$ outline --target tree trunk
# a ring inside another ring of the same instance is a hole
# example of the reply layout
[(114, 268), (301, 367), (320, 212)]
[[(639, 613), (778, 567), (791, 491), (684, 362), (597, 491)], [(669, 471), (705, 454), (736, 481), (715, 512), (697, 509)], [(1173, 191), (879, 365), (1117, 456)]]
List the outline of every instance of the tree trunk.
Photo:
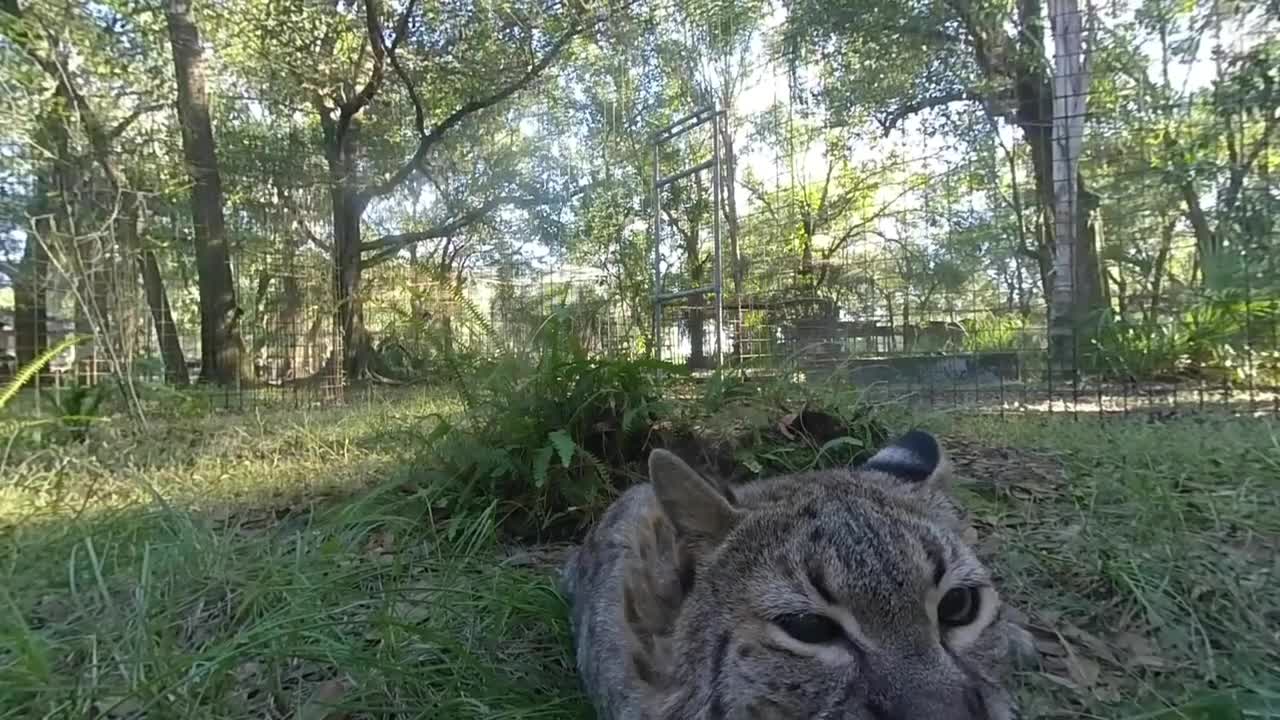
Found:
[(147, 249), (142, 251), (137, 261), (152, 318), (158, 344), (165, 367), (166, 382), (178, 386), (188, 385), (190, 380), (184, 354), (179, 341), (178, 333), (157, 259), (153, 251)]
[(124, 190), (120, 196), (120, 205), (116, 227), (117, 242), (125, 253), (132, 255), (142, 282), (158, 346), (165, 369), (165, 379), (170, 385), (185, 386), (190, 382), (184, 353), (179, 340), (179, 334), (157, 258), (152, 250), (143, 247), (139, 225), (141, 212), (138, 194), (130, 190)]
[(733, 295), (733, 306), (735, 310), (734, 327), (734, 347), (740, 363), (742, 347), (738, 339), (743, 332), (744, 319), (742, 302), (743, 268), (739, 252), (740, 222), (736, 205), (736, 158), (729, 102), (721, 101), (725, 113), (720, 123), (722, 139), (721, 146), (724, 160), (721, 185), (724, 189), (724, 207), (728, 240), (728, 256), (731, 267)]
[[(1098, 256), (1097, 197), (1088, 190), (1078, 165), (1082, 143), (1088, 87), (1082, 24), (1077, 0), (1050, 0), (1056, 60), (1052, 85), (1043, 65), (1041, 39), (1044, 35), (1042, 0), (1019, 0), (1020, 27), (1016, 83), (1018, 106), (1014, 119), (1029, 143), (1034, 170), (1037, 197), (1053, 223), (1046, 226), (1040, 250), (1044, 291), (1050, 307), (1050, 346), (1052, 357), (1059, 370), (1073, 370), (1080, 330), (1089, 312), (1105, 304)], [(1046, 274), (1043, 259), (1052, 258), (1051, 272)]]
[[(700, 246), (702, 221), (707, 209), (703, 199), (707, 197), (701, 178), (695, 175), (692, 179), (693, 197), (688, 216), (688, 232), (682, 233), (685, 245), (685, 260), (691, 289), (703, 286), (703, 269), (700, 259)], [(699, 370), (708, 366), (705, 347), (705, 315), (706, 295), (699, 294), (688, 297), (687, 314), (687, 325), (690, 343), (690, 355), (688, 359), (688, 367)], [(715, 211), (713, 199), (711, 206), (712, 211)]]
[(740, 294), (743, 282), (742, 266), (739, 260), (739, 249), (740, 221), (736, 206), (736, 157), (732, 134), (727, 115), (722, 125), (722, 150), (724, 158), (724, 171), (722, 177), (722, 185), (725, 193), (724, 202), (727, 234), (729, 241), (729, 253), (732, 265), (732, 278), (735, 297)]
[(361, 292), (362, 288), (361, 227), (364, 204), (355, 187), (353, 150), (349, 137), (340, 139), (341, 144), (336, 155), (331, 153), (330, 169), (332, 185), (331, 191), (334, 235), (333, 253), (334, 287), (337, 309), (336, 320), (342, 342), (341, 369), (347, 378), (360, 378), (368, 375), (371, 352), (370, 339), (364, 323)]
[(1164, 222), (1161, 229), (1161, 243), (1152, 265), (1151, 274), (1149, 282), (1151, 298), (1145, 312), (1144, 325), (1149, 329), (1153, 329), (1159, 321), (1160, 308), (1163, 302), (1164, 278), (1173, 243), (1174, 232), (1176, 225), (1176, 220)]
[[(19, 368), (29, 364), (49, 346), (48, 338), (47, 295), (48, 259), (41, 240), (33, 235), (28, 237), (16, 276), (12, 278), (15, 310), (14, 317), (15, 348)], [(36, 220), (37, 225), (52, 226), (51, 222), (44, 220)]]
[(281, 306), (277, 322), (278, 332), (283, 333), (289, 345), (286, 358), (286, 364), (281, 373), (282, 379), (291, 380), (297, 377), (298, 369), (304, 361), (302, 353), (302, 330), (298, 325), (302, 316), (303, 296), (297, 268), (297, 253), (301, 242), (296, 235), (289, 235), (285, 241), (284, 275), (281, 281)]
[[(687, 311), (687, 322), (690, 344), (690, 355), (687, 362), (691, 369), (700, 369), (708, 366), (705, 348), (705, 306), (706, 296), (700, 294), (689, 297)], [(700, 228), (691, 217), (690, 231), (685, 235), (685, 252), (691, 287), (700, 287), (703, 282), (702, 266), (699, 261)]]
[(204, 61), (199, 34), (191, 8), (191, 0), (169, 0), (167, 22), (172, 49), (178, 89), (177, 100), (185, 157), (193, 183), (192, 204), (198, 275), (201, 325), (201, 380), (222, 383), (236, 382), (242, 374), (241, 342), (238, 335), (236, 295), (231, 271), (230, 256), (223, 215), (223, 195), (217, 161), (206, 86)]

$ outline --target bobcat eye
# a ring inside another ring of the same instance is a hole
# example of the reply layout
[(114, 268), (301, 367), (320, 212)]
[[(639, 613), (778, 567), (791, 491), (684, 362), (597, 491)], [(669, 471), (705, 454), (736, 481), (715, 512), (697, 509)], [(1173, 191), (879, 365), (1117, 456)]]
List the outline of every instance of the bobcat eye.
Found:
[(775, 622), (780, 628), (797, 641), (809, 644), (823, 644), (835, 641), (843, 637), (843, 630), (840, 625), (828, 617), (817, 614), (798, 614), (780, 617)]
[(939, 623), (948, 627), (958, 627), (968, 625), (976, 620), (981, 607), (981, 597), (979, 588), (970, 586), (951, 588), (944, 595), (939, 603), (937, 610)]

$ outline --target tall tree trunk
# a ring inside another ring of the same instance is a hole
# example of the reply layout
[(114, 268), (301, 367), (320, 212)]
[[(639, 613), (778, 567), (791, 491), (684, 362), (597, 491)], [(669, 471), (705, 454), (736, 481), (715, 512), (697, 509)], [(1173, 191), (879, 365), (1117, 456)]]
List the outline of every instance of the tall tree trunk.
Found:
[(188, 385), (190, 381), (185, 358), (179, 339), (179, 335), (157, 257), (151, 249), (144, 247), (140, 237), (140, 205), (137, 194), (132, 191), (124, 191), (121, 196), (121, 206), (116, 229), (118, 242), (125, 252), (133, 256), (142, 282), (157, 342), (165, 369), (165, 381), (178, 387)]
[[(48, 338), (47, 295), (48, 259), (41, 240), (33, 233), (27, 240), (22, 257), (17, 268), (17, 275), (12, 278), (15, 310), (14, 319), (15, 348), (18, 365), (22, 367), (31, 362), (49, 346)], [(48, 220), (37, 219), (37, 234), (43, 225), (46, 229), (53, 224)]]
[(724, 159), (724, 169), (722, 177), (722, 184), (725, 194), (724, 203), (732, 276), (733, 287), (735, 298), (739, 297), (742, 291), (743, 277), (743, 269), (739, 257), (740, 221), (736, 206), (736, 157), (732, 131), (726, 104), (725, 117), (722, 123), (722, 151)]
[(721, 184), (724, 189), (723, 201), (728, 239), (728, 261), (731, 265), (734, 317), (733, 348), (739, 362), (741, 360), (742, 346), (740, 338), (744, 331), (744, 310), (742, 301), (743, 271), (739, 250), (740, 222), (736, 205), (736, 155), (731, 118), (731, 103), (727, 101), (728, 92), (726, 90), (722, 105), (724, 115), (720, 122), (722, 139), (723, 169)]
[(157, 259), (153, 251), (147, 249), (142, 251), (138, 263), (162, 359), (164, 363), (166, 382), (179, 386), (184, 386), (190, 383), (184, 354), (180, 344), (177, 328)]
[[(689, 367), (695, 369), (707, 368), (707, 361), (705, 345), (705, 295), (698, 294), (688, 298), (687, 315), (687, 322), (690, 344)], [(690, 287), (700, 287), (703, 283), (702, 265), (699, 261), (700, 228), (695, 219), (691, 217), (690, 230), (684, 237), (685, 243), (685, 260), (689, 270)]]
[(361, 295), (362, 289), (361, 224), (366, 203), (357, 187), (355, 154), (357, 119), (353, 118), (347, 128), (334, 128), (326, 133), (326, 152), (329, 170), (334, 239), (333, 248), (334, 296), (337, 301), (336, 320), (342, 342), (341, 369), (347, 378), (360, 378), (368, 375), (371, 352), (370, 338), (365, 327)]
[[(692, 179), (693, 196), (688, 215), (688, 232), (681, 232), (684, 242), (685, 263), (688, 271), (690, 289), (703, 286), (703, 267), (700, 261), (702, 222), (708, 208), (704, 199), (709, 196), (699, 176), (695, 175)], [(687, 298), (687, 326), (690, 344), (689, 367), (696, 369), (707, 368), (705, 320), (706, 295), (698, 294)], [(709, 208), (714, 212), (715, 208), (713, 199)]]
[(1052, 257), (1052, 273), (1042, 266), (1045, 295), (1050, 304), (1051, 354), (1059, 370), (1074, 370), (1075, 343), (1084, 339), (1079, 335), (1085, 316), (1106, 304), (1098, 256), (1097, 197), (1089, 191), (1078, 166), (1088, 88), (1083, 45), (1083, 29), (1077, 0), (1049, 0), (1057, 60), (1052, 81), (1043, 64), (1044, 6), (1041, 0), (1019, 0), (1019, 39), (1016, 86), (1018, 105), (1014, 118), (1029, 143), (1038, 200), (1051, 219), (1042, 234), (1041, 257)]
[(1163, 302), (1164, 279), (1173, 243), (1174, 232), (1177, 222), (1177, 218), (1163, 222), (1161, 229), (1161, 243), (1156, 256), (1153, 262), (1149, 282), (1151, 297), (1144, 316), (1144, 324), (1149, 329), (1154, 328), (1159, 320), (1161, 306)]
[(302, 315), (303, 298), (301, 284), (298, 277), (297, 254), (302, 240), (295, 234), (286, 235), (284, 262), (284, 276), (281, 281), (281, 305), (277, 323), (278, 331), (284, 334), (289, 344), (285, 366), (282, 370), (282, 379), (291, 380), (297, 377), (298, 369), (304, 361), (302, 354), (302, 329), (298, 326)]
[(169, 0), (167, 22), (177, 81), (177, 101), (183, 141), (184, 154), (193, 183), (192, 203), (200, 303), (202, 380), (224, 383), (235, 382), (242, 374), (241, 343), (237, 327), (238, 312), (223, 214), (223, 198), (206, 86), (204, 61), (199, 34), (191, 8), (191, 0)]

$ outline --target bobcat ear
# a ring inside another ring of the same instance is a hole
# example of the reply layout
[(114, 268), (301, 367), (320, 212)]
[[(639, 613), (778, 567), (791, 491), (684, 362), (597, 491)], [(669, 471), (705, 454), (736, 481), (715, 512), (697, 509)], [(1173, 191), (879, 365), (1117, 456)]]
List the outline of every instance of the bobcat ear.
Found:
[(863, 465), (863, 469), (881, 472), (908, 484), (937, 486), (945, 482), (949, 464), (943, 451), (936, 438), (928, 432), (913, 430), (900, 437), (893, 443), (882, 449)]
[(737, 522), (738, 514), (724, 495), (676, 455), (665, 450), (654, 449), (648, 459), (649, 476), (662, 509), (682, 538), (715, 543), (723, 539)]

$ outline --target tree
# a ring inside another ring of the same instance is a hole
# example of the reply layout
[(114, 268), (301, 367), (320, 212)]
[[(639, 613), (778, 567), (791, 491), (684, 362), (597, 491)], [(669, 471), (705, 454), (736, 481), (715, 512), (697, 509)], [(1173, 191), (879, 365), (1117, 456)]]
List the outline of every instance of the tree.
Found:
[[(1046, 14), (1043, 0), (1017, 0), (1010, 18), (1005, 3), (988, 0), (935, 0), (919, 3), (881, 2), (839, 2), (835, 4), (806, 0), (794, 8), (789, 31), (818, 47), (829, 60), (827, 73), (828, 107), (837, 116), (865, 103), (887, 133), (916, 114), (966, 102), (1019, 128), (1030, 148), (1035, 195), (1042, 217), (1053, 218), (1055, 206), (1054, 166), (1058, 152), (1054, 121), (1054, 87), (1044, 44)], [(1079, 229), (1073, 241), (1072, 323), (1107, 304), (1098, 256), (1097, 196), (1089, 188), (1084, 172), (1077, 172), (1074, 225)], [(1058, 246), (1049, 220), (1035, 245), (1043, 267), (1051, 264)], [(1065, 313), (1065, 299), (1059, 298), (1059, 317)], [(843, 58), (856, 58), (856, 63), (844, 63)]]
[(199, 32), (192, 10), (191, 0), (169, 0), (166, 16), (177, 85), (177, 107), (187, 168), (193, 184), (191, 208), (193, 219), (200, 302), (201, 348), (201, 380), (225, 384), (237, 381), (243, 372), (241, 352), (244, 346), (237, 328), (242, 311), (238, 306), (231, 271), (230, 252), (223, 213), (223, 194), (211, 119), (204, 61)]
[[(36, 237), (28, 239), (26, 254), (34, 262), (47, 263), (46, 248), (55, 239), (57, 225), (66, 235), (73, 209), (73, 188), (81, 182), (72, 168), (68, 122), (78, 122), (89, 145), (89, 153), (107, 181), (112, 204), (105, 214), (110, 218), (116, 241), (123, 250), (135, 259), (151, 312), (168, 379), (175, 384), (186, 384), (187, 372), (167, 294), (154, 253), (140, 244), (138, 234), (140, 199), (116, 161), (113, 145), (137, 120), (155, 108), (144, 103), (109, 127), (80, 89), (72, 72), (60, 59), (56, 42), (40, 30), (40, 23), (30, 23), (14, 0), (8, 0), (0, 8), (9, 15), (10, 37), (45, 74), (54, 87), (53, 98), (43, 111), (41, 145), (55, 149), (52, 176), (38, 176), (35, 198), (39, 208), (34, 229)], [(96, 329), (99, 334), (106, 334), (106, 304), (82, 290), (78, 304), (94, 303), (99, 325)], [(77, 274), (81, 280), (91, 274), (88, 268), (80, 267)], [(43, 300), (39, 300), (40, 313), (36, 322), (43, 323)], [(55, 185), (51, 187), (39, 177), (52, 177)], [(75, 262), (83, 262), (76, 252)]]
[[(1048, 0), (1055, 51), (1053, 82), (1053, 186), (1054, 268), (1050, 310), (1051, 356), (1063, 370), (1075, 368), (1077, 329), (1082, 327), (1090, 310), (1096, 311), (1110, 304), (1094, 289), (1103, 285), (1096, 253), (1097, 240), (1087, 240), (1083, 246), (1078, 236), (1086, 230), (1089, 220), (1078, 211), (1081, 201), (1080, 162), (1089, 85), (1088, 56), (1085, 48), (1083, 22), (1078, 0)], [(1075, 288), (1082, 284), (1086, 286), (1082, 296)]]
[[(423, 168), (429, 154), (469, 118), (498, 105), (533, 83), (560, 57), (585, 27), (577, 18), (569, 17), (566, 28), (548, 38), (546, 47), (519, 72), (496, 87), (470, 91), (471, 97), (440, 118), (420, 92), (396, 53), (409, 37), (414, 1), (407, 3), (394, 27), (390, 42), (386, 41), (380, 0), (366, 0), (364, 17), (371, 62), (362, 84), (344, 81), (333, 94), (316, 94), (310, 99), (322, 129), (324, 152), (329, 172), (336, 299), (345, 352), (343, 362), (346, 375), (357, 378), (367, 374), (371, 347), (361, 307), (361, 280), (365, 253), (386, 253), (450, 233), (480, 219), (499, 206), (530, 201), (526, 198), (496, 196), (431, 229), (412, 233), (397, 233), (369, 241), (363, 240), (363, 218), (372, 201), (392, 194)], [(370, 182), (362, 170), (361, 126), (371, 104), (383, 95), (389, 67), (401, 82), (414, 114), (414, 151), (391, 172)], [(325, 41), (324, 53), (331, 56), (335, 49), (336, 35)]]

